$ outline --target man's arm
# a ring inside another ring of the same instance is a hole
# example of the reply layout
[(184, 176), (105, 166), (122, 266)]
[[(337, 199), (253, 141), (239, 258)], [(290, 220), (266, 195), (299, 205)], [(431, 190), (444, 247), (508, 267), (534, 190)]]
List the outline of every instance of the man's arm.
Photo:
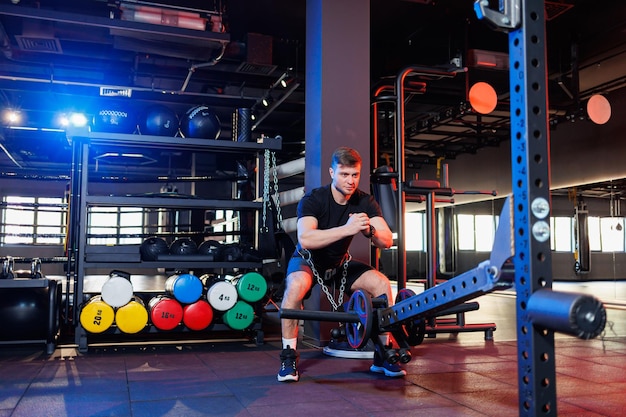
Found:
[[(370, 219), (370, 223), (374, 228), (374, 233), (370, 238), (372, 242), (375, 246), (379, 248), (384, 249), (391, 247), (393, 243), (392, 233), (383, 217), (374, 217)], [(364, 233), (369, 235), (369, 230)]]
[(322, 230), (317, 228), (318, 224), (317, 219), (312, 216), (305, 216), (298, 219), (297, 227), (298, 241), (303, 249), (319, 249), (327, 246), (346, 237), (352, 236), (360, 232), (369, 230), (370, 223), (366, 213), (355, 213), (349, 217), (348, 221), (344, 225), (328, 229)]

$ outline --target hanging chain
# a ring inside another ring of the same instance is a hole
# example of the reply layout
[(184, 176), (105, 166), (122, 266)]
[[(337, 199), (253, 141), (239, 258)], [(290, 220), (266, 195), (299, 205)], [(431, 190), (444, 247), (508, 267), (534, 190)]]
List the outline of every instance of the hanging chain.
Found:
[(318, 272), (314, 265), (310, 251), (304, 249), (299, 252), (311, 269), (314, 276), (317, 282), (326, 296), (334, 311), (339, 311), (339, 307), (343, 305), (343, 301), (345, 290), (345, 285), (347, 281), (348, 265), (352, 258), (349, 252), (345, 261), (342, 265), (342, 276), (340, 281), (340, 285), (338, 298), (335, 302), (334, 296), (330, 293), (329, 289), (325, 284), (323, 279)]
[(271, 152), (271, 169), (273, 173), (273, 179), (274, 191), (275, 203), (277, 215), (277, 219), (278, 225), (280, 229), (284, 230), (283, 223), (280, 201), (279, 193), (278, 180), (276, 160), (276, 156), (275, 152)]
[[(263, 202), (263, 227), (267, 230), (266, 222), (267, 212), (267, 207), (269, 203), (269, 180), (270, 170), (273, 174), (273, 190), (275, 201), (278, 225), (280, 229), (284, 229), (280, 202), (276, 161), (276, 156), (275, 152), (271, 152), (271, 159), (270, 156), (270, 151), (266, 148), (265, 153)], [(312, 260), (310, 251), (303, 249), (300, 253), (310, 267), (317, 282), (326, 296), (334, 311), (338, 311), (339, 307), (343, 305), (343, 300), (345, 292), (345, 287), (347, 280), (348, 266), (352, 258), (349, 252), (345, 261), (342, 265), (342, 276), (340, 282), (339, 294), (336, 302), (328, 287), (325, 284), (323, 279), (318, 272)]]
[(270, 157), (270, 153), (269, 149), (265, 149), (264, 154), (263, 184), (263, 200), (262, 219), (262, 223), (261, 232), (268, 232), (267, 219), (267, 213), (269, 202), (269, 183)]

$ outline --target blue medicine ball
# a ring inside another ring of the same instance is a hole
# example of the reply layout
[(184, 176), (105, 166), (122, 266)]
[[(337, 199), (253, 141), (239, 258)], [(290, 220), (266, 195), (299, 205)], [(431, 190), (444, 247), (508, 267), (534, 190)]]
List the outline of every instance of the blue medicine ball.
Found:
[(181, 132), (184, 137), (193, 138), (218, 139), (220, 135), (221, 130), (219, 118), (217, 116), (210, 108), (204, 105), (200, 105), (189, 109), (181, 120), (180, 125)]
[(144, 111), (141, 118), (140, 131), (142, 134), (160, 136), (175, 136), (179, 127), (179, 122), (177, 114), (170, 108), (164, 105), (157, 104), (147, 107)]
[(132, 133), (135, 131), (137, 124), (136, 115), (133, 110), (131, 105), (124, 103), (111, 103), (103, 106), (94, 113), (93, 120), (93, 130), (95, 131), (111, 133)]

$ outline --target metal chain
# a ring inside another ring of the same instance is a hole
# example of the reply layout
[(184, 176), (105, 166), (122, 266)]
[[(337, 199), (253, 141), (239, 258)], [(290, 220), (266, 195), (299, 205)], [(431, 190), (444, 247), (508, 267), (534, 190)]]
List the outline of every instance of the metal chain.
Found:
[(269, 149), (265, 149), (264, 154), (263, 187), (263, 199), (262, 220), (262, 224), (261, 231), (266, 232), (268, 231), (267, 222), (267, 211), (269, 203), (269, 177), (270, 157), (270, 153)]
[(299, 252), (311, 269), (314, 276), (317, 282), (326, 296), (334, 311), (338, 311), (341, 305), (342, 307), (345, 290), (345, 285), (347, 281), (348, 265), (352, 258), (350, 254), (347, 254), (347, 258), (343, 264), (342, 277), (340, 281), (339, 295), (337, 301), (335, 301), (334, 296), (330, 292), (314, 265), (312, 260), (311, 253), (307, 250), (303, 250)]
[(284, 230), (283, 223), (279, 194), (278, 180), (276, 160), (276, 156), (275, 152), (271, 152), (271, 169), (273, 173), (274, 193), (275, 201), (277, 216), (277, 220), (279, 228)]

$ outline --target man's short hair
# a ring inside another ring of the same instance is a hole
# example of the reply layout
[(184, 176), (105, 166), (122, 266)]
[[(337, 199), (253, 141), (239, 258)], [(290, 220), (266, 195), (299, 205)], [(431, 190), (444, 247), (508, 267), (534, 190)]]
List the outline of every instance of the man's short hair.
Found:
[(354, 149), (347, 147), (338, 147), (333, 153), (331, 160), (331, 166), (333, 169), (340, 165), (351, 167), (362, 164), (362, 159), (359, 153)]

